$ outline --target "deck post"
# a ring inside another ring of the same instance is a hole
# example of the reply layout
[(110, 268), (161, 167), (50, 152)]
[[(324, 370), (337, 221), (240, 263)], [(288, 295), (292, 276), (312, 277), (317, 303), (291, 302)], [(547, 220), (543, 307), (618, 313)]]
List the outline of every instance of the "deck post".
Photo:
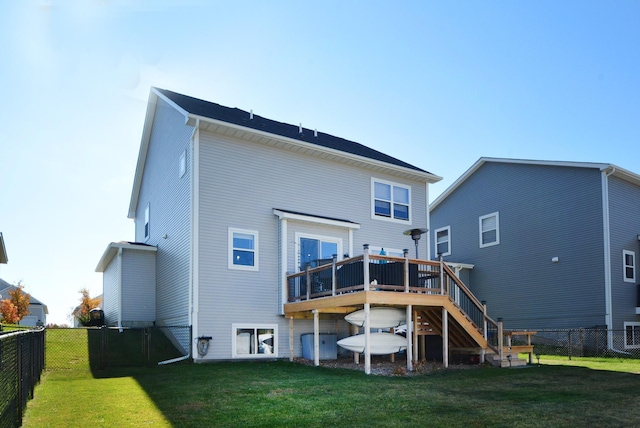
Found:
[(363, 271), (364, 285), (364, 291), (368, 291), (370, 290), (369, 283), (370, 278), (369, 271), (369, 244), (364, 244), (363, 247), (363, 265), (364, 273)]
[(319, 311), (317, 310), (313, 310), (314, 322), (314, 365), (319, 367)]
[(443, 262), (443, 257), (441, 253), (439, 256), (439, 261), (440, 267), (439, 265), (440, 273), (440, 281), (441, 295), (445, 295), (444, 275), (444, 271), (443, 267), (444, 263)]
[[(483, 335), (484, 339), (488, 342), (488, 335), (487, 328), (488, 330), (487, 317), (487, 308), (486, 301), (483, 300), (481, 303), (483, 307)], [(480, 355), (480, 364), (483, 364), (485, 362), (486, 350), (485, 348), (482, 348)]]
[[(414, 362), (419, 360), (420, 352), (419, 354), (418, 346), (420, 342), (424, 343), (423, 341), (419, 340), (421, 336), (418, 335), (418, 314), (416, 310), (412, 310), (412, 316), (411, 321), (412, 319), (413, 345), (413, 360)], [(425, 354), (423, 350), (422, 355)], [(424, 336), (421, 337), (424, 338)]]
[(406, 307), (406, 319), (407, 327), (406, 331), (407, 345), (406, 349), (407, 367), (407, 372), (413, 371), (413, 348), (414, 338), (412, 326), (413, 314), (413, 309), (411, 304)]
[(336, 296), (337, 282), (337, 265), (336, 267), (337, 259), (337, 254), (333, 254), (332, 263), (332, 296)]
[(443, 347), (443, 367), (448, 368), (449, 363), (448, 340), (448, 313), (447, 309), (443, 307), (442, 310), (442, 325)]
[(309, 269), (310, 271), (310, 265), (307, 263), (305, 267), (306, 277), (306, 299), (307, 301), (310, 300), (310, 291), (311, 287), (310, 274)]
[(294, 358), (294, 319), (292, 315), (289, 319), (289, 350), (290, 354), (289, 361), (293, 362)]
[[(364, 350), (365, 358), (365, 374), (371, 374), (371, 369), (370, 334), (370, 303), (364, 303), (364, 312), (365, 346)], [(367, 284), (365, 281), (365, 285)]]
[(403, 249), (403, 254), (405, 259), (404, 268), (404, 275), (405, 293), (409, 293), (409, 250), (407, 249)]
[(498, 323), (498, 348), (499, 358), (502, 363), (503, 357), (503, 321), (502, 317), (497, 319)]

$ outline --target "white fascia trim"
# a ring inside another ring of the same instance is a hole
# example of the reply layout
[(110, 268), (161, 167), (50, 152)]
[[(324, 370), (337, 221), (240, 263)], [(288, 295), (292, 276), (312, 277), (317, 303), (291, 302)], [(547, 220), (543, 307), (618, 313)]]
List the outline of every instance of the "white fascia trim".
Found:
[(443, 177), (427, 172), (420, 171), (357, 155), (338, 150), (325, 147), (315, 144), (306, 142), (251, 128), (194, 114), (190, 114), (186, 124), (192, 126), (197, 121), (211, 123), (216, 125), (254, 134), (271, 139), (279, 140), (295, 146), (309, 148), (341, 157), (372, 165), (407, 174), (413, 175), (417, 180), (421, 179), (431, 183), (441, 181)]
[[(608, 177), (615, 172), (615, 169), (603, 170), (601, 174), (603, 222), (604, 267), (605, 293), (605, 320), (608, 330), (613, 329), (612, 318), (612, 290), (611, 267), (610, 225), (609, 202)], [(609, 334), (608, 347), (613, 349), (613, 342), (612, 335)]]
[[(430, 204), (429, 210), (434, 209), (455, 190), (483, 165), (488, 162), (495, 163), (523, 164), (528, 165), (559, 166), (598, 169), (603, 170), (610, 167), (611, 164), (582, 162), (555, 161), (535, 160), (500, 158), (481, 157), (450, 186)], [(637, 176), (638, 182), (640, 182), (640, 176)]]
[(282, 211), (277, 209), (273, 209), (273, 214), (277, 216), (281, 219), (293, 220), (312, 223), (345, 228), (352, 230), (360, 229), (360, 224), (337, 220), (316, 217), (309, 215), (298, 214)]
[(95, 269), (95, 272), (104, 272), (110, 263), (113, 258), (117, 254), (119, 250), (124, 249), (129, 249), (143, 251), (157, 251), (157, 247), (153, 246), (133, 244), (124, 242), (113, 242), (108, 245), (103, 254), (98, 264)]

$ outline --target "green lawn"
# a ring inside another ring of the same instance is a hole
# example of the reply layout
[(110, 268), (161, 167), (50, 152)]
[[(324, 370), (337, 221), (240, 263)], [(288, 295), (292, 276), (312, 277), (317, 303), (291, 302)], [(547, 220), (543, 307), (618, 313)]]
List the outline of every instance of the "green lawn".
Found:
[(572, 360), (542, 356), (540, 367), (505, 369), (485, 367), (468, 370), (441, 370), (428, 374), (400, 377), (368, 376), (359, 371), (308, 366), (286, 362), (247, 362), (204, 364), (180, 364), (140, 369), (76, 370), (47, 371), (28, 406), (23, 427), (81, 427), (162, 426), (189, 427), (266, 426), (286, 427), (301, 426), (421, 426), (508, 427), (531, 426), (631, 426), (640, 422), (640, 407), (637, 399), (640, 381), (640, 360)]

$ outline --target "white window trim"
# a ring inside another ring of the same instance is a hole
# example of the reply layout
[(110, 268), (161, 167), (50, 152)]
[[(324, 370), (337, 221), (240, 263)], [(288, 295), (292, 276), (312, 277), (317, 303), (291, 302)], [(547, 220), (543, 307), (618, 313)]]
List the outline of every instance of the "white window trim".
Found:
[(150, 203), (148, 203), (145, 208), (144, 215), (143, 234), (145, 242), (149, 239), (150, 235)]
[[(640, 322), (624, 322), (624, 341), (625, 349), (640, 349), (640, 343), (636, 344), (631, 344), (630, 346), (627, 342), (627, 331), (626, 331), (628, 326), (635, 327), (633, 330), (636, 328), (640, 329)], [(634, 335), (635, 332), (631, 334)]]
[(434, 235), (435, 251), (437, 257), (438, 255), (438, 242), (437, 238), (438, 232), (445, 230), (447, 230), (447, 243), (448, 251), (440, 255), (445, 256), (451, 255), (451, 226), (445, 226), (434, 231)]
[[(250, 271), (259, 271), (259, 236), (258, 231), (229, 227), (228, 230), (228, 269)], [(234, 264), (233, 251), (234, 250), (233, 243), (233, 237), (234, 233), (238, 233), (249, 234), (254, 236), (254, 265), (252, 266), (238, 265)]]
[(297, 249), (296, 254), (296, 269), (300, 269), (301, 262), (300, 245), (300, 239), (303, 238), (315, 239), (321, 241), (328, 242), (332, 242), (337, 244), (337, 260), (343, 260), (343, 249), (342, 238), (338, 238), (334, 236), (318, 235), (301, 232), (295, 232), (295, 244)]
[[(261, 324), (233, 323), (231, 331), (232, 349), (232, 358), (253, 359), (269, 359), (278, 358), (278, 324)], [(274, 333), (273, 344), (273, 354), (237, 354), (237, 329), (252, 329), (256, 330), (261, 329), (272, 329)]]
[[(623, 276), (624, 282), (635, 283), (636, 281), (636, 261), (635, 252), (633, 251), (627, 250), (623, 250)], [(626, 274), (626, 270), (628, 266), (633, 268), (633, 277), (631, 278), (627, 278)], [(633, 265), (631, 266), (626, 264), (626, 257), (627, 255), (631, 255), (633, 259)]]
[[(371, 200), (371, 219), (386, 221), (408, 225), (412, 225), (412, 189), (410, 185), (390, 181), (373, 177), (371, 179), (371, 192), (370, 196)], [(375, 182), (393, 186), (404, 188), (408, 190), (408, 220), (399, 219), (393, 218), (393, 193), (391, 196), (391, 217), (387, 217), (376, 215), (375, 210)]]
[(179, 178), (181, 178), (185, 175), (186, 171), (186, 150), (185, 150), (181, 153), (179, 161)]
[[(499, 212), (496, 212), (485, 215), (479, 217), (479, 244), (480, 248), (488, 247), (500, 244), (500, 231)], [(482, 238), (482, 220), (490, 217), (496, 217), (496, 241), (494, 242), (484, 244)]]

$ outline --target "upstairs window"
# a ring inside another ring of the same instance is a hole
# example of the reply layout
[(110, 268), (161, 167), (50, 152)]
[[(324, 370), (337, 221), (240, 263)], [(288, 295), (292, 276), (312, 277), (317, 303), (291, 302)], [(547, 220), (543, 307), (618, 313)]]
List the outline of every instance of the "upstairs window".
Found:
[(372, 181), (372, 217), (410, 223), (410, 202), (411, 196), (410, 191), (410, 187), (390, 182), (374, 179)]
[(435, 230), (436, 254), (439, 255), (446, 256), (451, 254), (450, 237), (450, 225), (442, 228)]
[(499, 213), (495, 212), (481, 217), (479, 219), (479, 228), (480, 248), (496, 245), (500, 243), (499, 234)]
[(258, 271), (258, 231), (228, 228), (229, 252), (228, 269), (250, 270)]
[(185, 175), (186, 171), (186, 150), (182, 152), (182, 153), (179, 160), (179, 177), (181, 178)]
[(636, 283), (635, 264), (635, 252), (626, 250), (623, 250), (623, 257), (624, 281), (629, 282)]
[(144, 238), (145, 240), (149, 238), (150, 228), (150, 207), (148, 203), (147, 205), (144, 214)]

